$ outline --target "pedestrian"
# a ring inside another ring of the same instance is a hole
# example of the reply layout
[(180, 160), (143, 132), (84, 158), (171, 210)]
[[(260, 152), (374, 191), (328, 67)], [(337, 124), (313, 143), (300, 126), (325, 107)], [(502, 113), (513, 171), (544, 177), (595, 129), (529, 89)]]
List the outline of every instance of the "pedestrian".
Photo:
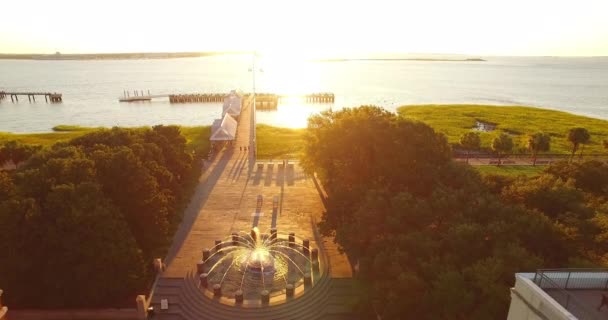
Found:
[(608, 296), (602, 294), (600, 304), (597, 308), (597, 309), (599, 312), (601, 308), (605, 306), (608, 306)]

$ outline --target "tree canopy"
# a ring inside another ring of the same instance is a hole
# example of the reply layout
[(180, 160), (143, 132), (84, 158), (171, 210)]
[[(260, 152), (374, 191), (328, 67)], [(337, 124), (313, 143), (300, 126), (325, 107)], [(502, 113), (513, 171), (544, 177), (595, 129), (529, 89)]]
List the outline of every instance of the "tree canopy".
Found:
[(576, 127), (569, 130), (568, 135), (567, 137), (571, 144), (572, 144), (572, 148), (571, 157), (573, 157), (576, 152), (581, 144), (583, 144), (587, 143), (590, 139), (590, 135), (587, 129), (585, 128), (580, 127)]
[(493, 151), (497, 154), (499, 159), (499, 163), (497, 164), (500, 164), (500, 159), (506, 154), (510, 153), (513, 149), (514, 144), (512, 139), (509, 135), (505, 133), (502, 133), (496, 137), (492, 142), (491, 146)]
[(608, 175), (608, 167), (591, 164), (556, 164), (540, 177), (512, 179), (492, 176), (481, 176), (467, 165), (453, 162), (450, 157), (450, 149), (444, 137), (426, 125), (401, 118), (378, 108), (366, 106), (358, 108), (322, 113), (309, 119), (303, 164), (309, 173), (316, 173), (328, 193), (326, 211), (320, 224), (322, 233), (335, 235), (336, 240), (352, 259), (359, 261), (358, 278), (365, 284), (367, 296), (359, 306), (361, 317), (367, 319), (380, 315), (384, 319), (489, 319), (506, 317), (510, 299), (508, 288), (513, 285), (515, 272), (531, 272), (540, 267), (583, 266), (602, 265), (606, 261), (604, 240), (608, 233), (608, 219), (605, 182), (596, 185), (586, 179), (587, 171)]
[(536, 165), (536, 159), (539, 152), (545, 152), (549, 151), (551, 138), (549, 134), (539, 132), (529, 136), (527, 145), (528, 149), (532, 152), (533, 158), (533, 165)]
[(0, 146), (0, 166), (9, 161), (11, 161), (16, 165), (21, 163), (28, 159), (41, 148), (41, 146), (24, 144), (20, 142), (16, 141), (9, 141)]
[(7, 298), (14, 307), (100, 307), (132, 305), (135, 295), (145, 290), (150, 281), (152, 258), (162, 255), (171, 237), (171, 225), (176, 218), (179, 200), (184, 196), (192, 166), (192, 156), (185, 148), (185, 140), (176, 126), (157, 126), (149, 129), (121, 129), (99, 130), (64, 143), (58, 143), (49, 148), (37, 151), (14, 172), (0, 172), (0, 250), (6, 258), (0, 265), (0, 282), (5, 290), (12, 292)]
[(464, 148), (474, 150), (479, 149), (480, 147), (481, 142), (479, 133), (477, 132), (470, 131), (463, 134), (460, 138), (460, 145)]

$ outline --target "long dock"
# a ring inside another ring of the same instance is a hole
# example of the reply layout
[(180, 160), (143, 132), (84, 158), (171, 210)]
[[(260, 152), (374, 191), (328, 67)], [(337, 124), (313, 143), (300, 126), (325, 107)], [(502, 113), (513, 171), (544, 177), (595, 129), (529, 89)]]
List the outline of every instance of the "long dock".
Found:
[(6, 99), (7, 96), (10, 96), (12, 102), (19, 102), (19, 96), (27, 96), (29, 102), (36, 102), (36, 96), (44, 96), (45, 101), (48, 102), (55, 103), (62, 102), (62, 93), (36, 92), (10, 92), (0, 91), (0, 101)]
[[(131, 93), (127, 91), (123, 92), (123, 96), (119, 98), (119, 102), (133, 102), (150, 101), (156, 98), (168, 98), (170, 103), (221, 103), (228, 94), (224, 93), (198, 93), (176, 94), (166, 94), (152, 95), (148, 90), (146, 95), (143, 90)], [(291, 95), (283, 95), (271, 93), (256, 93), (256, 108), (262, 110), (276, 110), (280, 101), (294, 97)], [(313, 94), (298, 95), (294, 96), (302, 99), (306, 103), (335, 103), (335, 95), (332, 93), (311, 93)], [(245, 93), (243, 97), (249, 98), (252, 93)]]

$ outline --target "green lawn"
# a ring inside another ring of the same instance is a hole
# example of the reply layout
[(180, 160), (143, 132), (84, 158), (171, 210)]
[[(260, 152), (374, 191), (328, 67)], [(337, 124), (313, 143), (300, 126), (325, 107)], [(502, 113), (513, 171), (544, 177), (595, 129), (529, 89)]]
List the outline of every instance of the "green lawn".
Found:
[(469, 131), (475, 126), (476, 120), (497, 124), (496, 132), (481, 132), (482, 147), (489, 148), (492, 140), (499, 132), (506, 132), (514, 136), (515, 151), (523, 151), (527, 134), (543, 131), (551, 135), (551, 153), (570, 153), (571, 147), (566, 137), (569, 129), (575, 127), (585, 127), (590, 133), (592, 142), (584, 148), (584, 153), (606, 153), (601, 141), (608, 140), (608, 121), (570, 114), (565, 112), (528, 107), (514, 106), (459, 105), (416, 105), (399, 107), (398, 113), (404, 117), (424, 122), (446, 135), (450, 143), (458, 143), (461, 135)]
[(543, 171), (546, 166), (533, 166), (511, 165), (504, 165), (500, 166), (488, 165), (482, 166), (474, 166), (475, 169), (482, 174), (490, 174), (510, 176), (517, 176), (521, 175), (528, 176), (532, 176), (539, 175)]
[[(18, 134), (0, 132), (0, 144), (9, 141), (14, 140), (19, 141), (25, 144), (32, 144), (46, 146), (62, 141), (66, 141), (96, 130), (100, 130), (102, 128), (89, 128), (85, 127), (60, 125), (53, 128), (55, 132), (45, 133), (40, 133)], [(187, 140), (188, 148), (193, 151), (196, 151), (204, 155), (208, 152), (210, 144), (209, 142), (210, 130), (210, 126), (198, 126), (196, 127), (181, 127), (181, 132)]]
[(257, 151), (257, 157), (261, 159), (277, 159), (286, 157), (289, 158), (297, 158), (302, 151), (303, 143), (303, 136), (306, 129), (298, 129), (282, 128), (259, 124), (256, 127)]
[(51, 145), (57, 142), (70, 140), (70, 139), (81, 136), (90, 131), (86, 131), (81, 131), (56, 132), (46, 133), (39, 133), (17, 134), (10, 133), (0, 132), (0, 144), (8, 141), (15, 140), (27, 144), (39, 145), (46, 146)]
[(181, 127), (181, 132), (183, 136), (187, 139), (187, 145), (190, 150), (195, 151), (205, 157), (208, 151), (210, 147), (210, 143), (209, 139), (211, 134), (211, 126), (197, 126), (195, 127)]

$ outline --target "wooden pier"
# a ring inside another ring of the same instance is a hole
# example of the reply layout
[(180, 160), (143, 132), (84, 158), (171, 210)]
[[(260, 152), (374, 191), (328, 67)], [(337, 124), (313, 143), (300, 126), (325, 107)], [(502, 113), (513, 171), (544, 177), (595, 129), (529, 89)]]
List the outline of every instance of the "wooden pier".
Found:
[[(120, 102), (133, 102), (150, 101), (156, 98), (168, 98), (170, 103), (222, 103), (228, 95), (227, 93), (200, 93), (178, 94), (169, 94), (151, 95), (149, 89), (146, 95), (143, 90), (130, 92), (124, 90), (122, 98), (118, 98)], [(315, 93), (303, 95), (282, 95), (270, 93), (256, 93), (256, 109), (263, 110), (276, 110), (280, 101), (290, 98), (299, 98), (306, 103), (335, 103), (335, 95), (332, 93)], [(252, 93), (247, 93), (243, 96), (247, 98), (251, 97)]]
[[(280, 101), (285, 101), (286, 99), (297, 98), (306, 103), (335, 103), (335, 95), (332, 93), (317, 93), (302, 95), (280, 95), (269, 93), (256, 93), (256, 109), (261, 110), (276, 110)], [(247, 93), (246, 97), (250, 96)]]
[[(334, 103), (335, 101), (335, 95), (332, 93), (312, 93), (314, 94), (303, 95), (302, 97), (305, 102), (312, 103)], [(281, 96), (281, 98), (285, 98), (287, 96)]]
[(224, 98), (228, 95), (226, 94), (217, 94), (219, 93), (203, 94), (195, 93), (193, 94), (173, 94), (169, 95), (169, 99), (170, 103), (215, 103), (224, 102)]
[(4, 100), (9, 96), (12, 102), (19, 102), (19, 96), (27, 96), (29, 102), (36, 102), (36, 96), (44, 96), (45, 102), (57, 103), (62, 102), (62, 93), (34, 92), (8, 92), (0, 91), (0, 101)]
[(164, 94), (152, 95), (148, 89), (147, 94), (145, 94), (143, 90), (139, 91), (133, 91), (132, 93), (128, 91), (123, 91), (123, 96), (119, 98), (119, 102), (133, 102), (150, 101), (157, 98), (168, 98), (170, 103), (221, 103), (228, 94), (220, 93), (202, 93), (180, 94)]
[(255, 102), (256, 100), (256, 109), (259, 110), (276, 110), (280, 99), (280, 95), (273, 94), (267, 93), (256, 93)]

